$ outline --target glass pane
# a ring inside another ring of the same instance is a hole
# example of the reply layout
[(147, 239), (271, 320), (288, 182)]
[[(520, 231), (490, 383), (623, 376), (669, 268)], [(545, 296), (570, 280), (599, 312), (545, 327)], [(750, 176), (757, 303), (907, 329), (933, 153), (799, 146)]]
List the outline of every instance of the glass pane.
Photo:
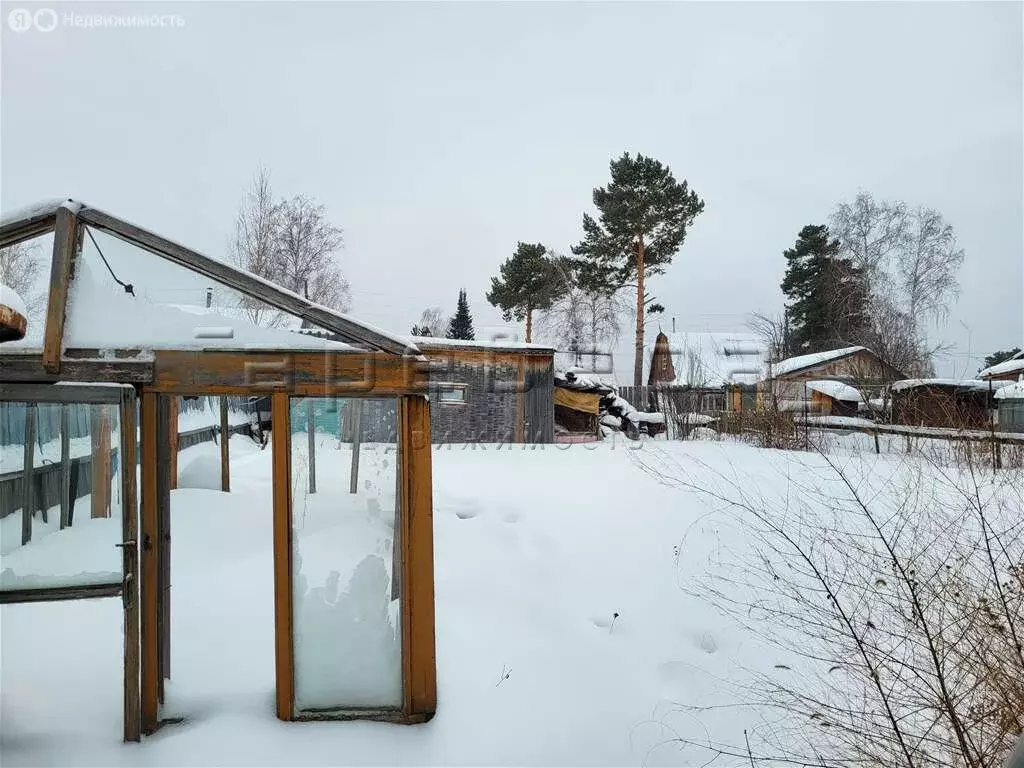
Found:
[[(54, 236), (50, 233), (17, 244), (5, 249), (0, 249), (0, 283), (13, 290), (21, 299), (26, 311), (27, 327), (24, 339), (4, 343), (2, 349), (4, 353), (23, 352), (39, 352), (42, 348), (49, 289), (49, 272)], [(0, 467), (0, 472), (7, 471)]]
[(398, 513), (397, 437), (397, 399), (295, 398), (291, 400), (292, 455), (295, 706), (300, 711), (399, 708), (402, 702), (401, 645), (396, 536)]
[(226, 286), (107, 233), (88, 229), (69, 290), (65, 344), (66, 348), (153, 349), (243, 349), (255, 347), (318, 350), (327, 347), (338, 349), (345, 347), (314, 335), (297, 333), (302, 320), (243, 295)]
[[(122, 578), (122, 553), (116, 545), (122, 541), (122, 515), (119, 406), (113, 405), (61, 404), (4, 402), (0, 404), (0, 590), (29, 589), (119, 583)], [(66, 442), (69, 459), (67, 512), (63, 515), (61, 502), (65, 487), (61, 468), (62, 442)], [(30, 452), (32, 469), (28, 513), (25, 509), (26, 457)], [(62, 431), (66, 429), (66, 441), (62, 441)]]

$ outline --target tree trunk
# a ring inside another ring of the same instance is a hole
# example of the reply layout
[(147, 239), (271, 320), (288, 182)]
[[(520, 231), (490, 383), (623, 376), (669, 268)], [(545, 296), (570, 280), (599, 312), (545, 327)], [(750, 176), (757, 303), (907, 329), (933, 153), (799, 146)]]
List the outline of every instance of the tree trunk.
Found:
[(644, 306), (644, 243), (642, 233), (638, 239), (636, 259), (637, 265), (637, 293), (636, 316), (635, 357), (634, 368), (634, 386), (639, 387), (643, 385), (644, 325), (645, 327)]
[(526, 320), (525, 343), (531, 343), (532, 339), (532, 307), (528, 307), (526, 313)]

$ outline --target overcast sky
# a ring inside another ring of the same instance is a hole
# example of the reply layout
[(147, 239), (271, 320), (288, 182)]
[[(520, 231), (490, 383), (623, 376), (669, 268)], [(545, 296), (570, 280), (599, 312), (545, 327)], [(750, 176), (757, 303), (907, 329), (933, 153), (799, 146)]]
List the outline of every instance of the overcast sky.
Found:
[[(80, 198), (221, 258), (243, 192), (260, 163), (269, 170), (278, 195), (306, 194), (324, 204), (347, 235), (341, 264), (352, 285), (354, 315), (404, 333), (427, 305), (453, 310), (459, 287), (466, 287), (478, 326), (501, 321), (484, 297), (491, 276), (522, 239), (565, 251), (578, 239), (593, 187), (607, 183), (609, 160), (627, 150), (653, 155), (690, 183), (707, 203), (672, 266), (652, 287), (680, 329), (742, 330), (748, 312), (781, 310), (782, 254), (805, 223), (823, 223), (835, 204), (861, 190), (938, 208), (953, 225), (966, 252), (960, 299), (938, 336), (956, 344), (955, 354), (939, 362), (940, 373), (975, 373), (979, 358), (995, 349), (1020, 345), (1024, 336), (1024, 216), (1022, 196), (1022, 5), (1014, 2), (668, 3), (181, 3), (37, 5), (3, 2), (0, 192), (4, 211), (47, 196)], [(175, 14), (182, 26), (104, 29), (63, 24), (67, 9), (79, 14)], [(12, 31), (6, 20), (14, 7), (54, 8), (62, 21), (53, 31)]]

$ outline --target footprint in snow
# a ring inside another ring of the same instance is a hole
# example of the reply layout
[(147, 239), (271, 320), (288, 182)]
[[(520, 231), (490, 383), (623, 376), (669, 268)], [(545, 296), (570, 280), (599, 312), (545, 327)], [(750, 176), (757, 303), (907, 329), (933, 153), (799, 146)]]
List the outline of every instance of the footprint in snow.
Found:
[(482, 510), (478, 505), (470, 503), (466, 504), (461, 504), (455, 511), (456, 516), (460, 519), (470, 519), (474, 518), (480, 514)]
[(718, 644), (712, 635), (704, 631), (696, 640), (696, 644), (700, 649), (709, 654), (714, 654), (718, 649)]

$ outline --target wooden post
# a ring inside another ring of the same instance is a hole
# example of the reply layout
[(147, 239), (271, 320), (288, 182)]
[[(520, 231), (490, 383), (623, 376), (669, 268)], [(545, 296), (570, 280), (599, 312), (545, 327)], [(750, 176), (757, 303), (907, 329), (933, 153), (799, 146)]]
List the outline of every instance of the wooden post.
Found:
[(169, 409), (169, 428), (170, 450), (170, 490), (176, 489), (178, 480), (178, 435), (179, 413), (180, 409), (179, 402), (179, 398), (175, 396), (171, 396), (168, 403)]
[(34, 475), (34, 448), (36, 437), (36, 403), (25, 403), (26, 412), (24, 438), (22, 485), (22, 545), (29, 543), (32, 537)]
[(291, 480), (290, 407), (287, 393), (277, 392), (272, 395), (272, 429), (274, 586), (275, 608), (275, 646), (276, 714), (280, 720), (293, 720), (294, 674), (292, 566)]
[(352, 426), (352, 454), (350, 476), (350, 493), (355, 495), (358, 491), (358, 483), (359, 461), (361, 438), (361, 418), (363, 406), (363, 400), (357, 398), (350, 401), (353, 405)]
[(158, 413), (158, 394), (146, 391), (142, 396), (141, 419), (141, 569), (140, 579), (141, 595), (141, 693), (142, 731), (148, 735), (157, 729), (161, 683), (160, 674), (160, 649), (159, 626), (160, 608), (159, 563), (160, 533), (158, 519), (159, 494)]
[(220, 397), (220, 429), (221, 479), (222, 492), (230, 492), (230, 469), (229, 446), (230, 434), (228, 420), (228, 401), (226, 396)]
[(62, 403), (60, 414), (60, 430), (61, 452), (60, 464), (61, 468), (60, 495), (60, 530), (71, 525), (70, 470), (70, 411), (71, 405)]
[(119, 446), (121, 473), (123, 571), (124, 575), (123, 593), (125, 646), (124, 653), (124, 741), (139, 741), (141, 725), (140, 663), (140, 595), (139, 591), (140, 569), (138, 538), (139, 534), (136, 479), (137, 438), (136, 434), (137, 414), (137, 402), (134, 389), (125, 389), (120, 407), (120, 442)]
[(90, 407), (91, 417), (91, 445), (92, 449), (91, 460), (92, 483), (91, 496), (91, 518), (109, 518), (111, 453), (109, 417), (105, 405), (94, 405)]
[(421, 721), (429, 719), (436, 710), (436, 676), (433, 531), (432, 508), (430, 409), (429, 399), (419, 396), (404, 396), (399, 399), (400, 416), (399, 457), (402, 484), (400, 500), (398, 545), (402, 548), (401, 582), (401, 623), (403, 654), (403, 708), (407, 717)]
[(878, 431), (874, 429), (873, 433), (874, 443), (876, 454), (880, 454), (880, 444), (879, 440)]
[(309, 493), (316, 493), (316, 469), (315, 446), (315, 415), (314, 410), (315, 398), (310, 397), (306, 399), (306, 423), (307, 439), (308, 461), (308, 481)]

